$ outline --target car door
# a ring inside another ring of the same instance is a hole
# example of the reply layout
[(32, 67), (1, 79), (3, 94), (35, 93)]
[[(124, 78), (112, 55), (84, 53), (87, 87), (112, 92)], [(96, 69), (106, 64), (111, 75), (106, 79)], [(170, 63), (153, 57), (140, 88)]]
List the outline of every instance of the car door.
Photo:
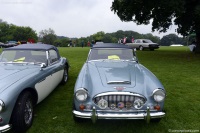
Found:
[(139, 48), (139, 47), (141, 44), (139, 39), (138, 39), (134, 41), (134, 46), (135, 48)]
[(62, 67), (59, 62), (59, 57), (58, 59), (57, 51), (53, 50), (49, 50), (47, 54), (48, 60), (48, 66), (45, 68), (43, 68), (42, 72), (45, 76), (41, 81), (37, 83), (35, 87), (38, 93), (38, 104), (41, 101), (50, 94), (61, 81), (63, 76), (64, 69)]

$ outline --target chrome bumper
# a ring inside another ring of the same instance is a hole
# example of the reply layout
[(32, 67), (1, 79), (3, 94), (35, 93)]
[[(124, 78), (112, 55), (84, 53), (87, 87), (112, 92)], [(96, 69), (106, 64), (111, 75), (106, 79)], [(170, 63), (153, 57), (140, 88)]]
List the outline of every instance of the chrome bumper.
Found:
[(147, 123), (151, 122), (150, 121), (150, 119), (159, 118), (161, 118), (165, 116), (165, 113), (163, 112), (150, 112), (149, 108), (147, 106), (147, 108), (146, 112), (130, 113), (109, 113), (97, 112), (95, 108), (94, 106), (92, 112), (82, 112), (74, 110), (73, 111), (74, 116), (80, 118), (93, 119), (91, 120), (95, 123), (97, 119), (142, 119), (146, 120)]
[(0, 133), (3, 132), (5, 132), (11, 129), (11, 125), (9, 123), (8, 125), (0, 126)]

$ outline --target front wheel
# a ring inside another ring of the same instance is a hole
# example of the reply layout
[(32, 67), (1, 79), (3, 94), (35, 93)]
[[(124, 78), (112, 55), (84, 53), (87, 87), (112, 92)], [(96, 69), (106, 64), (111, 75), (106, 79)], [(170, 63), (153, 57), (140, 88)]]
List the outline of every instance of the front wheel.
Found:
[(144, 49), (143, 46), (139, 46), (139, 50), (143, 51), (142, 50)]
[(62, 84), (65, 84), (67, 82), (68, 78), (68, 71), (69, 67), (66, 65), (64, 68), (63, 79), (62, 80)]
[(11, 120), (13, 128), (14, 131), (17, 132), (24, 132), (30, 127), (31, 127), (33, 120), (33, 105), (32, 96), (30, 92), (25, 92), (21, 94), (20, 95), (16, 103), (13, 111)]

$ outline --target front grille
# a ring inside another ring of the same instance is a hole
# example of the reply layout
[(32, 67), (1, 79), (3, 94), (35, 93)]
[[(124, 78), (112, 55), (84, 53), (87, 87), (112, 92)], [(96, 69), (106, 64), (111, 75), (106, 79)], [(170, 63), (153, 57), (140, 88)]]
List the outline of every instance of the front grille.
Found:
[[(143, 101), (145, 104), (146, 100), (143, 96), (138, 94), (134, 94), (132, 93), (128, 95), (126, 94), (122, 94), (118, 93), (120, 94), (111, 94), (105, 95), (107, 94), (102, 94), (98, 95), (93, 99), (95, 104), (98, 105), (98, 102), (102, 99), (106, 100), (108, 103), (108, 107), (105, 109), (118, 110), (135, 110), (134, 105), (133, 105), (135, 100), (139, 99)], [(124, 104), (124, 108), (123, 106)]]

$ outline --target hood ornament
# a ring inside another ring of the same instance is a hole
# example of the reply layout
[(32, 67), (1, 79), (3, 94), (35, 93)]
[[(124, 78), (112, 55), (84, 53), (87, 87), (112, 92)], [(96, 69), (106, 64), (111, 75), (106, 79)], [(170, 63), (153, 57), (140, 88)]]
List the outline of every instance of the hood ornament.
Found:
[(118, 91), (122, 91), (127, 88), (125, 87), (114, 87), (114, 89), (116, 89)]

